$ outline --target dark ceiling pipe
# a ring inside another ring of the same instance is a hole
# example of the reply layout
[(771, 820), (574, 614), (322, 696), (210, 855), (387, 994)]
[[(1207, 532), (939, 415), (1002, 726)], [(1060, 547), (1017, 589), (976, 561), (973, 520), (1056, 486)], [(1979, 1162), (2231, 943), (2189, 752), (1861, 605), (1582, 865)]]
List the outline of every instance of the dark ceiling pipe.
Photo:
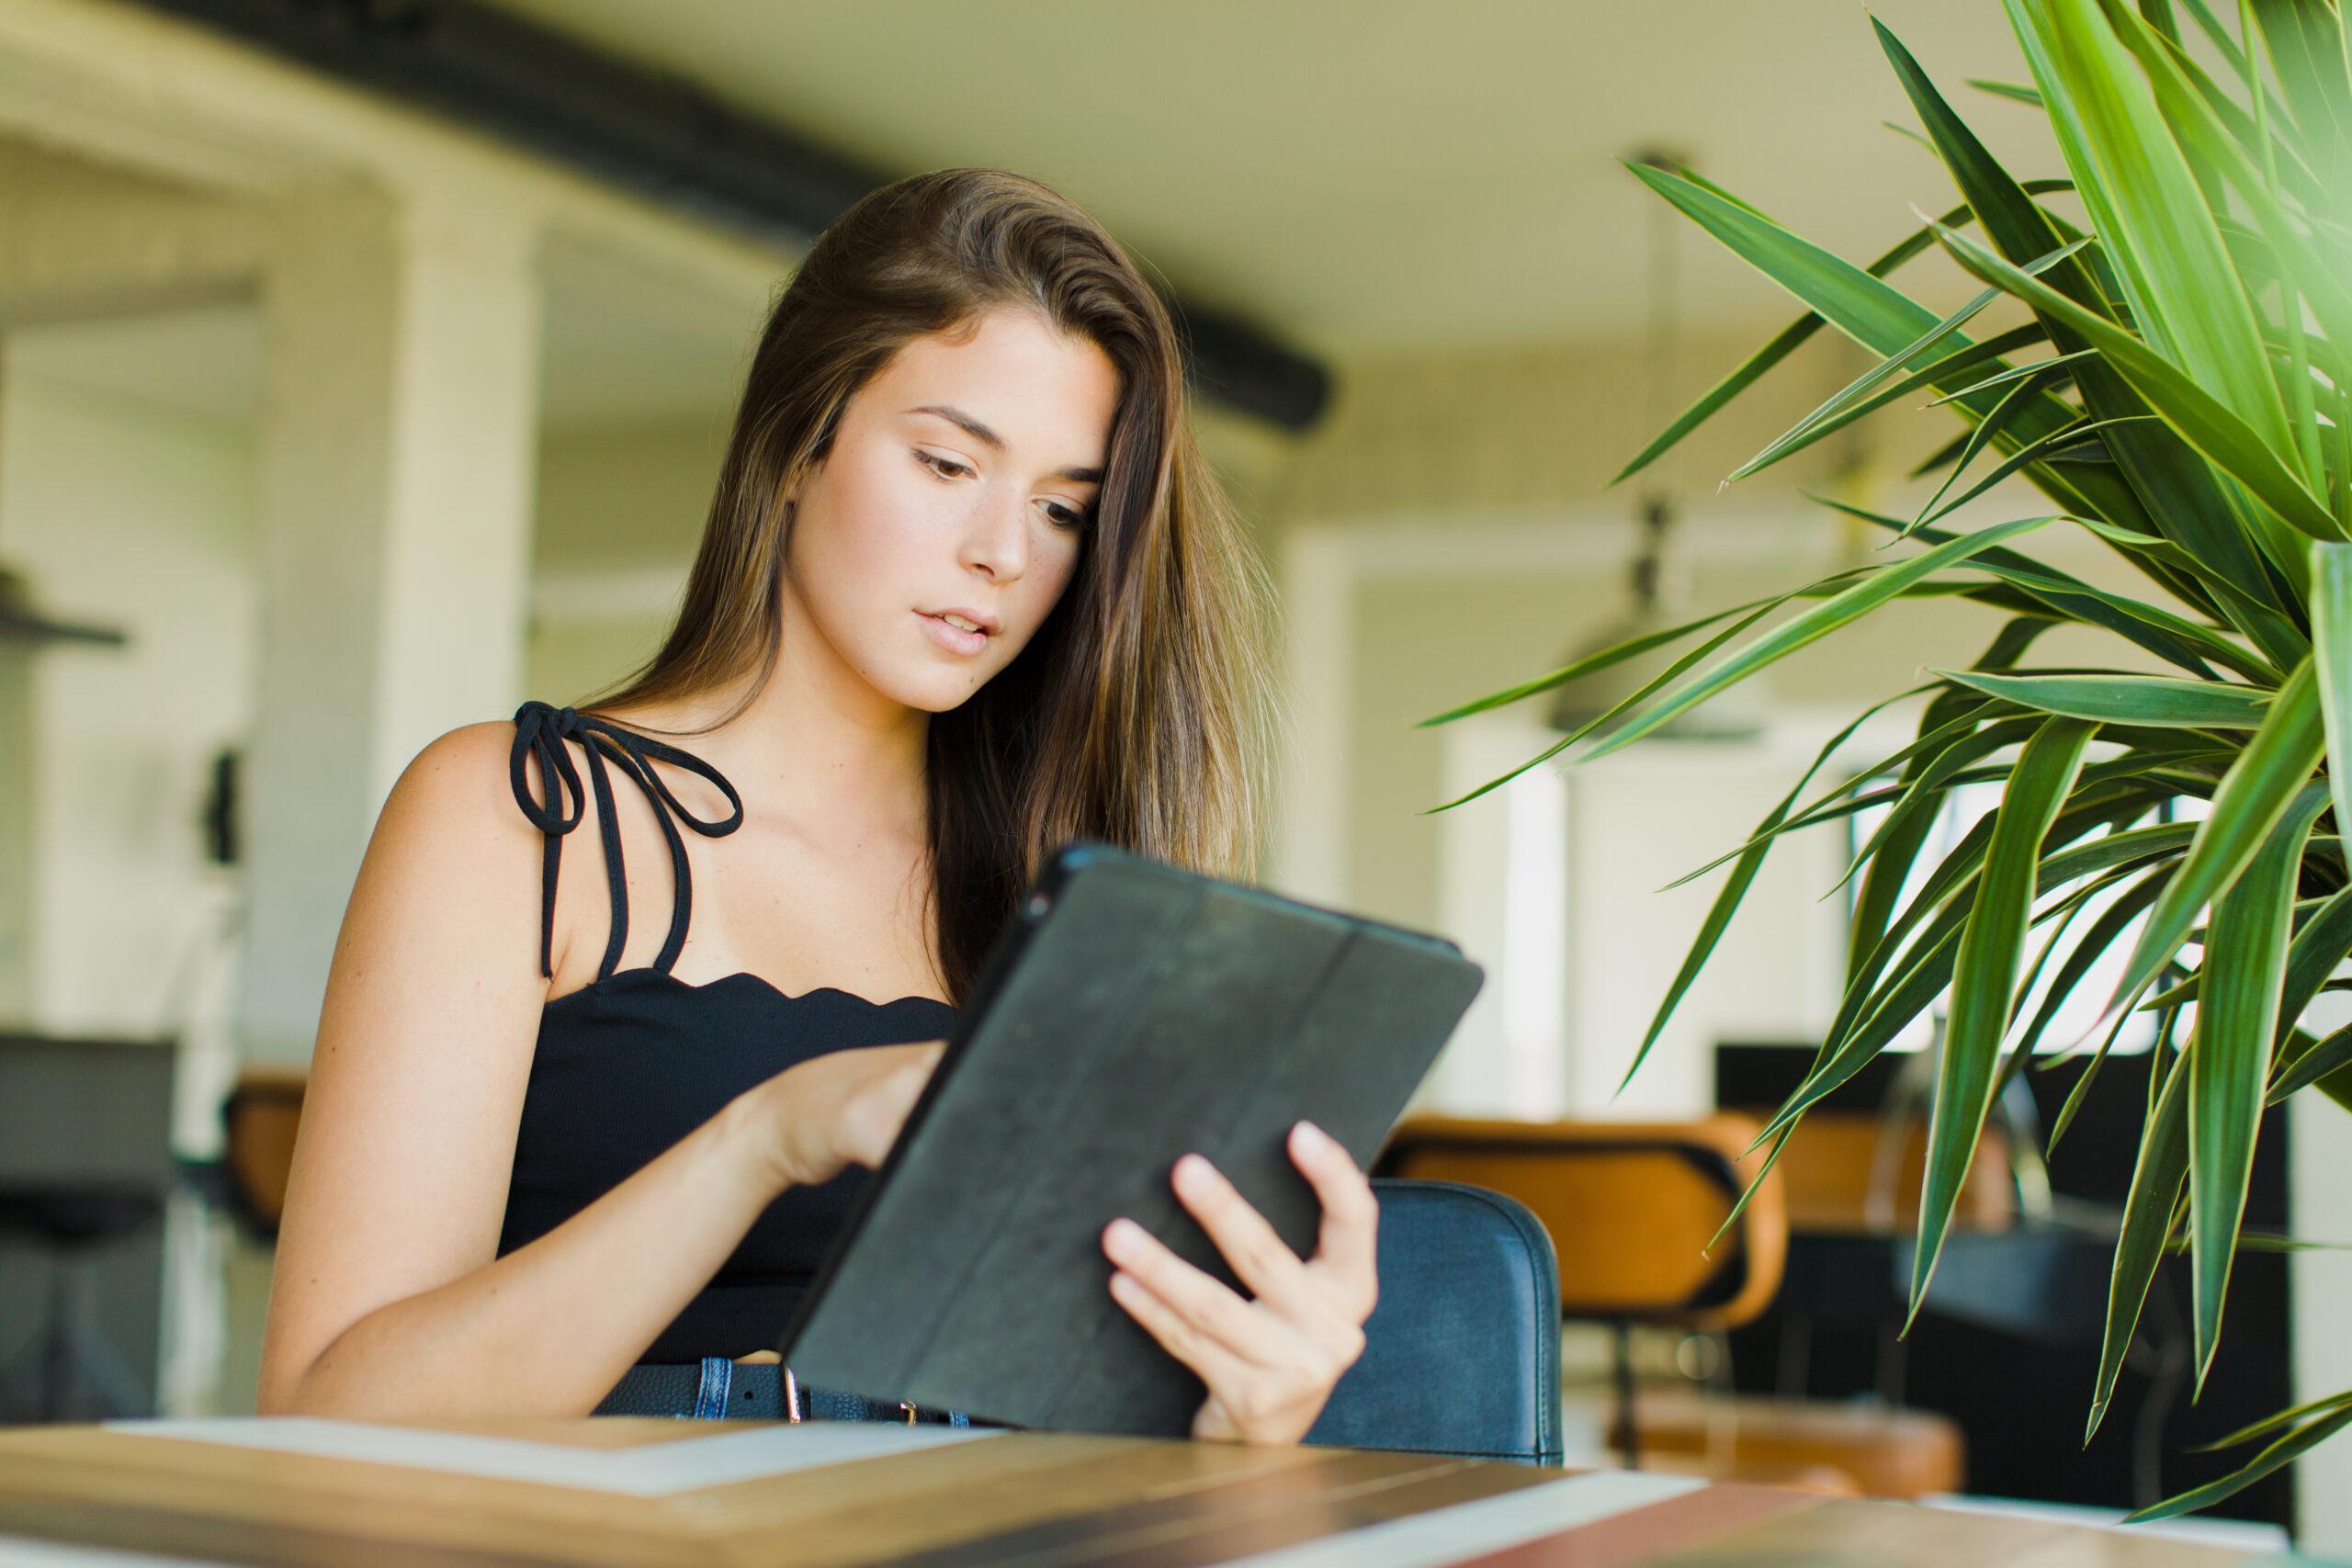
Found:
[[(890, 178), (731, 107), (690, 85), (474, 0), (142, 0), (150, 8), (209, 26), (334, 77), (423, 105), (680, 209), (801, 247), (861, 197)], [(1187, 372), (1201, 393), (1291, 430), (1312, 427), (1328, 405), (1330, 378), (1326, 367), (1228, 316), (1167, 298), (1189, 347)]]

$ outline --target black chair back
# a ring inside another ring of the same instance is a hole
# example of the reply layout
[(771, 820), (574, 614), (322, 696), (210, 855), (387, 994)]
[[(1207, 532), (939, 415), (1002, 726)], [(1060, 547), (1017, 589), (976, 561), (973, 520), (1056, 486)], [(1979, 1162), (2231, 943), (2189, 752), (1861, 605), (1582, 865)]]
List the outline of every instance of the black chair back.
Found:
[(1514, 1460), (1542, 1466), (1563, 1463), (1560, 1371), (1561, 1308), (1555, 1251), (1543, 1225), (1524, 1205), (1494, 1190), (1443, 1180), (1374, 1179), (1381, 1211), (1377, 1244), (1378, 1301), (1365, 1326), (1365, 1349), (1338, 1383), (1306, 1443)]

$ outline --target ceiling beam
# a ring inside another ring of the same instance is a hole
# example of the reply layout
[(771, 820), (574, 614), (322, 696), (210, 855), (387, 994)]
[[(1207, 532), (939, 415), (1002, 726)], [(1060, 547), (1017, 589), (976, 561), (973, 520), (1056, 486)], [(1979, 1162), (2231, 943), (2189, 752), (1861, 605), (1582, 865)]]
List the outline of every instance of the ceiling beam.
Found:
[[(417, 104), (676, 208), (802, 250), (851, 204), (892, 178), (778, 126), (729, 107), (695, 85), (475, 0), (139, 0), (152, 9), (203, 24), (338, 79)], [(1326, 366), (1234, 318), (1162, 293), (1187, 344), (1187, 373), (1199, 393), (1295, 432), (1311, 428), (1328, 407), (1331, 378)]]

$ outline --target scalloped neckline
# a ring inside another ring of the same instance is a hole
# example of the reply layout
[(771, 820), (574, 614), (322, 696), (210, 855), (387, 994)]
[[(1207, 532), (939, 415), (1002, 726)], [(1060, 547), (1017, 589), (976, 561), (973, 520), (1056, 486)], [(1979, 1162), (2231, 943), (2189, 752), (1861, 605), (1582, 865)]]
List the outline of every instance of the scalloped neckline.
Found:
[(749, 971), (737, 971), (698, 983), (684, 981), (672, 973), (647, 964), (618, 970), (543, 1004), (543, 1010), (592, 993), (611, 983), (642, 976), (690, 992), (707, 991), (733, 982), (748, 982), (785, 1003), (802, 1003), (825, 994), (840, 998), (871, 1010), (881, 1011), (911, 1002), (956, 1012), (954, 1005), (938, 998), (911, 994), (882, 1002), (831, 986), (819, 986), (797, 995), (788, 993), (765, 978)]

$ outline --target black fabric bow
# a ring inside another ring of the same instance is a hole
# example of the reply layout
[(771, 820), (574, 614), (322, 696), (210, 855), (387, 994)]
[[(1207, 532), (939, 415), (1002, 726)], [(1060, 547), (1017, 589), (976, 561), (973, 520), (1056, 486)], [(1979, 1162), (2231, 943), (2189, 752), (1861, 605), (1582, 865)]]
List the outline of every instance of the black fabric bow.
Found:
[[(614, 902), (611, 931), (597, 978), (607, 978), (617, 967), (627, 933), (627, 897), (620, 840), (605, 758), (610, 757), (635, 779), (656, 807), (655, 814), (667, 840), (673, 871), (673, 907), (669, 933), (653, 966), (664, 974), (671, 970), (683, 948), (689, 919), (690, 874), (679, 821), (708, 838), (734, 832), (743, 822), (742, 802), (734, 786), (711, 765), (690, 753), (576, 710), (531, 700), (515, 712), (516, 737), (509, 758), (514, 796), (528, 819), (543, 833), (542, 975), (551, 978), (552, 931), (562, 837), (579, 826), (585, 809), (585, 794), (565, 741), (576, 741), (585, 750)], [(734, 807), (731, 815), (718, 821), (703, 821), (678, 800), (652, 765), (658, 761), (686, 769), (714, 784)], [(534, 797), (526, 779), (526, 760), (535, 757), (548, 798)]]

